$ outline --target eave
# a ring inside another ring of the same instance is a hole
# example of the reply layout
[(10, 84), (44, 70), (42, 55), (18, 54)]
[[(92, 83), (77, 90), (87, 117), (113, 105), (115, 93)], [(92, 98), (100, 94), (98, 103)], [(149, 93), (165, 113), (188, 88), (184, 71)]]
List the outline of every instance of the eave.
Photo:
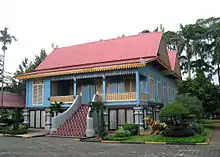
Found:
[[(86, 73), (99, 72), (115, 70), (127, 69), (131, 69), (135, 68), (144, 67), (145, 65), (141, 63), (133, 63), (131, 64), (126, 64), (116, 65), (101, 67), (90, 68), (80, 69), (71, 70), (65, 71), (61, 71), (51, 72), (35, 74), (33, 73), (29, 73), (17, 76), (15, 77), (18, 79), (27, 79), (40, 78), (44, 77), (59, 76), (64, 75), (79, 74)], [(151, 60), (147, 62), (151, 62), (153, 60)]]

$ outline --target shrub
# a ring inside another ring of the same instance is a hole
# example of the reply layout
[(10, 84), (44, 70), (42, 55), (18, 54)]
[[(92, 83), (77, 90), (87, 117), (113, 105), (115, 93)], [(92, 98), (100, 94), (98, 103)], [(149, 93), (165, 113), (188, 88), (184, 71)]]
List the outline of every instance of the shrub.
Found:
[(173, 137), (186, 137), (193, 136), (194, 134), (191, 128), (179, 127), (175, 127), (177, 126), (173, 127), (169, 129), (163, 131), (162, 133), (164, 136)]
[(201, 125), (197, 123), (194, 122), (190, 124), (190, 127), (197, 133), (202, 134), (204, 130), (204, 127)]
[(173, 124), (178, 124), (178, 121), (183, 121), (187, 116), (188, 118), (189, 112), (189, 111), (178, 102), (177, 101), (173, 101), (175, 102), (172, 102), (164, 106), (161, 110), (159, 114), (160, 120), (160, 121), (164, 122), (168, 121), (170, 122), (168, 123), (173, 122)]
[(14, 125), (6, 126), (1, 132), (5, 134), (14, 134), (12, 135), (17, 134), (26, 134), (28, 131), (28, 126), (23, 124), (18, 124), (20, 125)]
[(124, 137), (131, 136), (131, 132), (129, 130), (125, 130), (122, 128), (116, 131), (116, 136), (119, 137)]
[(190, 114), (196, 115), (195, 116), (195, 118), (199, 120), (200, 119), (203, 117), (204, 110), (202, 104), (202, 103), (198, 98), (194, 96), (190, 96), (189, 94), (181, 94), (176, 96), (176, 101), (181, 103), (185, 108), (189, 110)]
[(139, 125), (135, 124), (130, 124), (126, 123), (122, 125), (123, 129), (126, 130), (130, 131), (131, 135), (137, 135), (139, 130)]

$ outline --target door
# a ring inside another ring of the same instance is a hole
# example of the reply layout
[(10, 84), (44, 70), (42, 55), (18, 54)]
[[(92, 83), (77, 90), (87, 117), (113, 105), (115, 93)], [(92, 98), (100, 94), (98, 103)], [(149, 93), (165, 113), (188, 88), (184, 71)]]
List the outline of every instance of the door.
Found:
[(88, 104), (92, 101), (93, 97), (93, 96), (95, 93), (95, 86), (93, 81), (89, 82), (87, 82), (82, 85), (82, 104)]

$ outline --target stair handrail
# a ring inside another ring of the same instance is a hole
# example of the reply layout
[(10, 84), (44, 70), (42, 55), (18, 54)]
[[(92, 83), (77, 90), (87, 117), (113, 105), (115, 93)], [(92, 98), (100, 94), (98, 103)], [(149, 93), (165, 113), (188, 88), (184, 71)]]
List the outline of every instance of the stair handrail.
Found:
[(79, 95), (77, 95), (76, 98), (70, 107), (65, 111), (57, 116), (53, 117), (52, 119), (52, 123), (51, 132), (57, 131), (58, 128), (66, 121), (71, 118), (72, 118), (73, 115), (77, 112), (80, 107), (81, 103), (81, 96)]
[[(96, 101), (98, 96), (98, 94), (94, 94), (92, 100), (92, 102)], [(90, 106), (88, 110), (87, 119), (91, 116), (90, 115), (91, 108)]]
[[(94, 125), (92, 116), (91, 118), (90, 115), (91, 108), (89, 105), (88, 113), (87, 113), (86, 128), (86, 132), (85, 132), (87, 137), (93, 137), (95, 134)], [(92, 102), (96, 101), (98, 95), (96, 94), (94, 94), (92, 100)]]

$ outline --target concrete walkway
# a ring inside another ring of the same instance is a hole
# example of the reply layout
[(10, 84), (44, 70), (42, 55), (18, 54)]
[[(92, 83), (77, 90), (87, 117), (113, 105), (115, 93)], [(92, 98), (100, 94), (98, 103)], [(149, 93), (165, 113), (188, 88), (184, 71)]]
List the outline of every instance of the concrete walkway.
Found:
[(45, 132), (41, 131), (38, 131), (40, 132), (33, 132), (25, 134), (14, 135), (8, 134), (0, 134), (1, 138), (2, 136), (7, 137), (18, 137), (25, 138), (40, 137), (45, 136), (50, 133), (48, 132), (43, 131)]
[(42, 132), (34, 132), (21, 135), (14, 135), (17, 137), (29, 138), (36, 137), (41, 137), (46, 135), (50, 133), (46, 132), (44, 132), (40, 131)]
[(211, 140), (212, 144), (213, 142), (217, 143), (220, 143), (220, 123), (217, 123), (213, 124), (214, 126), (212, 135)]

